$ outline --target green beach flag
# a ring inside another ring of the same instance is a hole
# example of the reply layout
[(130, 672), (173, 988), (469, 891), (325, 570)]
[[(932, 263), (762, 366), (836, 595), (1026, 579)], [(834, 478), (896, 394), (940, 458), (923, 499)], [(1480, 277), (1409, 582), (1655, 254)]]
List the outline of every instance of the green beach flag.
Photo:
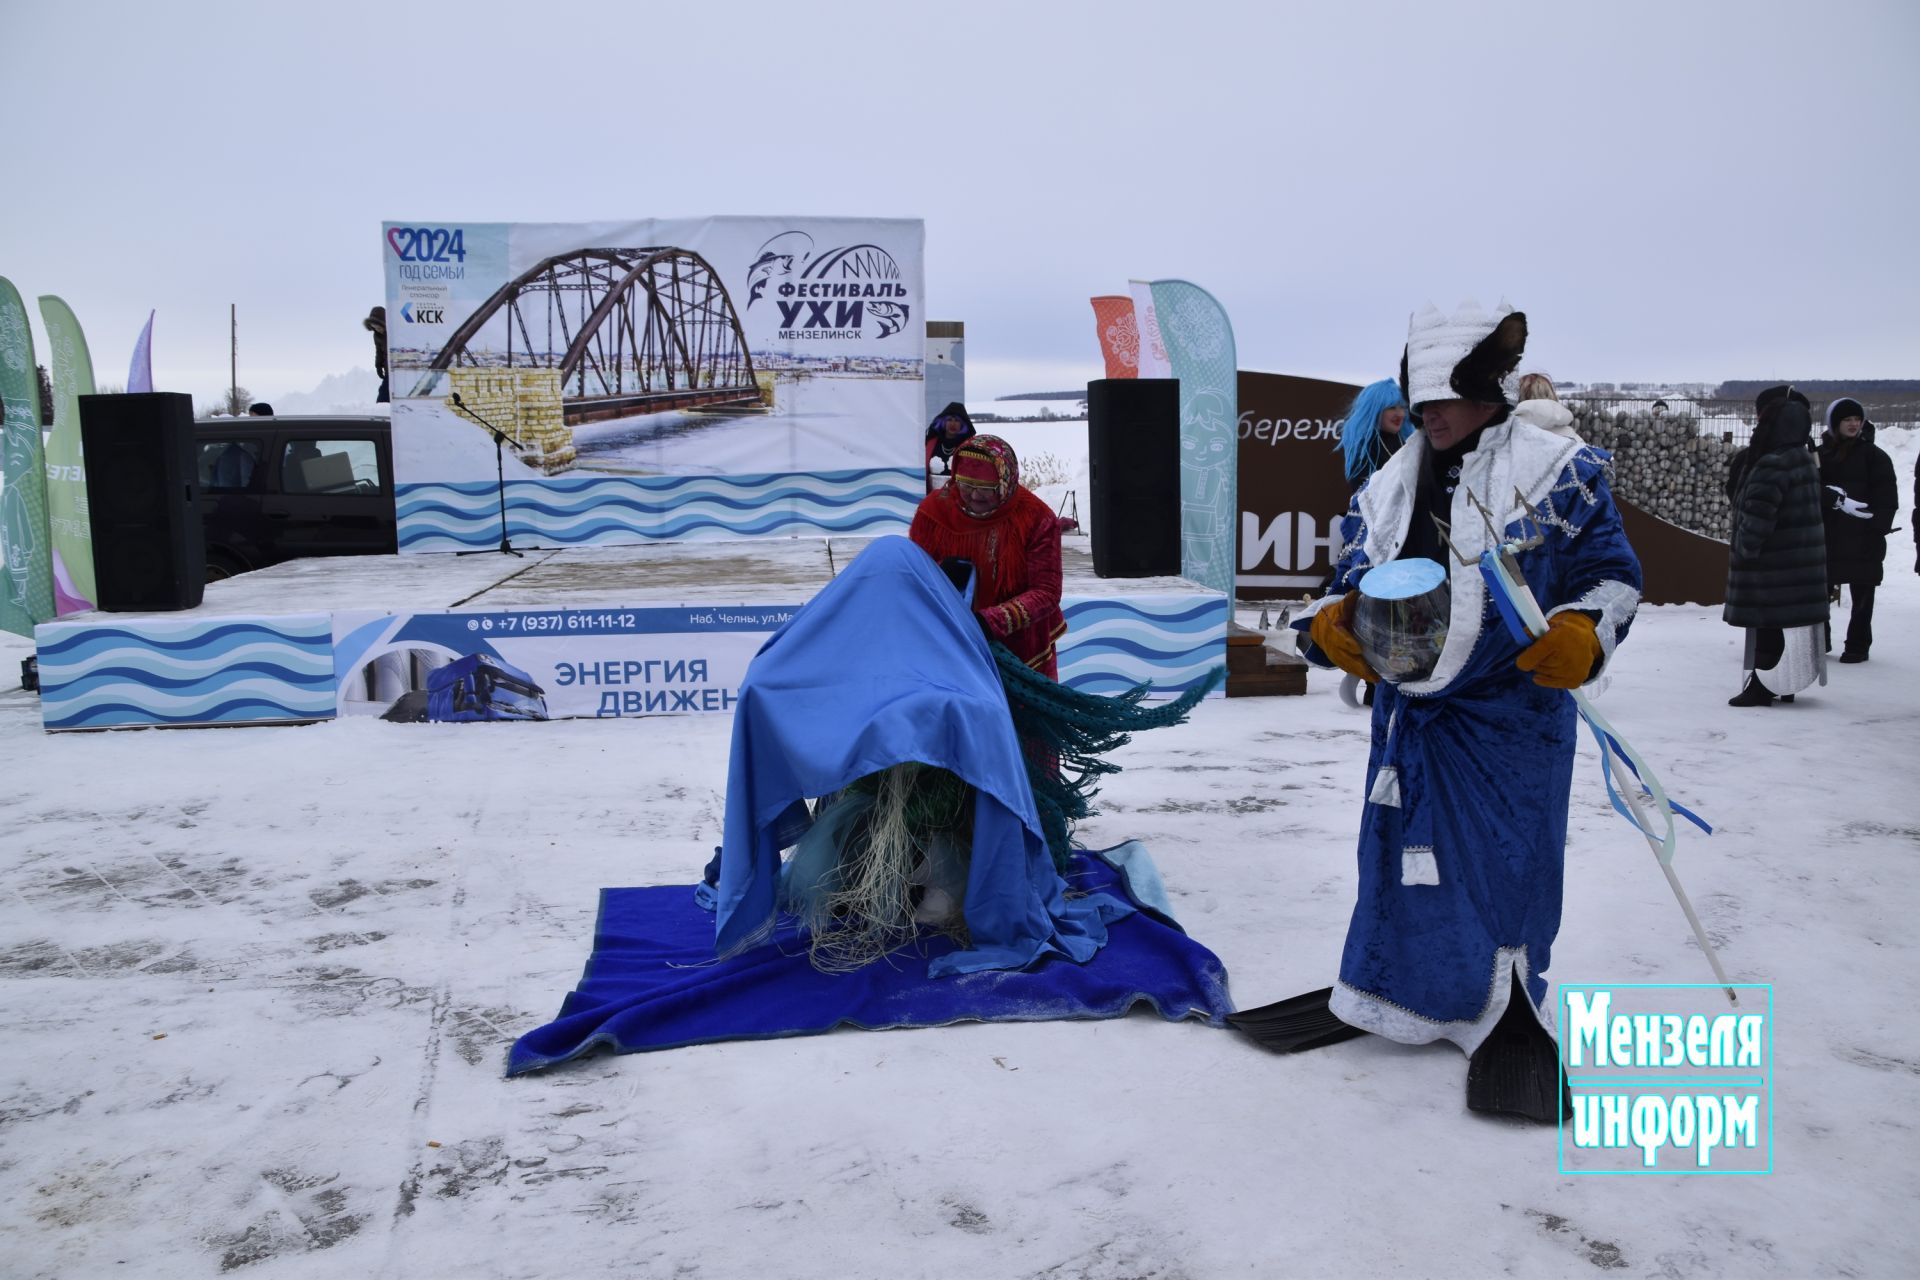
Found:
[(57, 611), (61, 616), (93, 608), (96, 588), (79, 414), (79, 397), (95, 393), (91, 362), (83, 331), (69, 306), (58, 297), (42, 295), (39, 303), (51, 351), (54, 418), (46, 449), (49, 524), (52, 532), (54, 586)]
[(35, 624), (55, 617), (38, 381), (28, 314), (14, 285), (0, 276), (0, 469), (0, 629), (31, 637)]

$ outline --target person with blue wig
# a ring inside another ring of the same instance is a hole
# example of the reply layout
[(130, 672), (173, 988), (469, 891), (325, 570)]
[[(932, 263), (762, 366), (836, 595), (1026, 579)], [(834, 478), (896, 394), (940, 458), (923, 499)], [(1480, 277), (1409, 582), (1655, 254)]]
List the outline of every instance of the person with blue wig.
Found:
[(1350, 406), (1342, 427), (1339, 445), (1344, 454), (1344, 468), (1350, 492), (1357, 491), (1412, 436), (1414, 428), (1407, 420), (1406, 404), (1397, 380), (1389, 378), (1374, 382), (1362, 390)]

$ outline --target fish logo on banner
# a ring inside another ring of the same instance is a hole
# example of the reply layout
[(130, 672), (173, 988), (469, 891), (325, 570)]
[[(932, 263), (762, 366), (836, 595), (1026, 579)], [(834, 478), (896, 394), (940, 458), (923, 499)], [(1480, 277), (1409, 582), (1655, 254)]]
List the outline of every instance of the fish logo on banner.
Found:
[(770, 283), (793, 275), (797, 265), (803, 266), (812, 254), (812, 237), (805, 232), (787, 231), (772, 237), (761, 248), (748, 273), (749, 288), (746, 309), (750, 310), (762, 296)]
[(779, 339), (860, 339), (871, 323), (876, 338), (887, 338), (906, 329), (912, 313), (904, 275), (894, 255), (882, 246), (866, 242), (817, 252), (810, 234), (792, 229), (775, 235), (763, 244), (748, 269), (748, 310), (769, 294), (779, 313)]

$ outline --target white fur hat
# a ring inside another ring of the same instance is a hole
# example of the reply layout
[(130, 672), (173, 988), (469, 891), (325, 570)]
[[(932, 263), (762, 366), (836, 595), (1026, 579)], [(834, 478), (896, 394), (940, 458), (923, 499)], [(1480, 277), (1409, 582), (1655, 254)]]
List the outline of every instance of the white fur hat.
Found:
[[(1403, 381), (1408, 405), (1416, 409), (1424, 402), (1451, 399), (1466, 399), (1487, 402), (1500, 398), (1514, 400), (1516, 389), (1508, 384), (1523, 352), (1526, 333), (1525, 317), (1504, 300), (1491, 313), (1474, 301), (1465, 301), (1449, 316), (1430, 303), (1411, 317), (1404, 361)], [(1498, 330), (1502, 338), (1488, 347), (1487, 342)]]

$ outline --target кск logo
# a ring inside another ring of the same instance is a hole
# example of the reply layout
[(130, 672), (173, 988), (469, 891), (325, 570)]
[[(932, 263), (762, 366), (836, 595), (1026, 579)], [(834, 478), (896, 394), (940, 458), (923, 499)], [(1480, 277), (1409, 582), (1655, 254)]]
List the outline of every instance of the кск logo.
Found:
[(409, 323), (444, 324), (444, 308), (439, 306), (429, 307), (415, 307), (410, 301), (402, 304), (400, 311), (403, 321)]
[(900, 267), (891, 253), (876, 244), (862, 243), (816, 252), (809, 233), (788, 230), (767, 240), (748, 269), (748, 310), (771, 290), (779, 315), (780, 338), (857, 338), (863, 336), (870, 322), (878, 339), (904, 331), (912, 313)]

